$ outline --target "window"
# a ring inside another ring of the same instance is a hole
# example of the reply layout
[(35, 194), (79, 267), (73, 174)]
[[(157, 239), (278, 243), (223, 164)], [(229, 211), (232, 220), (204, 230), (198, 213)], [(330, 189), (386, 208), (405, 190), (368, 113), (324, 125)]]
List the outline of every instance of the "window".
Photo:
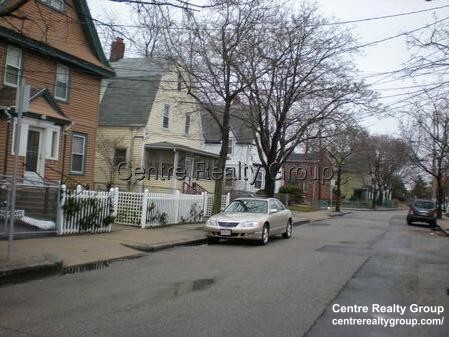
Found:
[(233, 154), (233, 140), (231, 139), (229, 139), (228, 144), (228, 154), (231, 155)]
[(261, 189), (262, 187), (262, 173), (260, 172), (258, 172), (254, 183), (254, 187), (257, 189)]
[(7, 85), (15, 87), (19, 86), (22, 70), (22, 50), (18, 48), (12, 46), (8, 46), (7, 51), (6, 62), (5, 66), (4, 83)]
[(58, 99), (62, 100), (67, 101), (68, 97), (69, 85), (69, 69), (67, 66), (60, 64), (57, 65), (56, 74), (55, 93), (55, 97)]
[(166, 104), (164, 107), (163, 120), (163, 128), (169, 129), (169, 121), (170, 105)]
[(40, 1), (50, 7), (60, 11), (63, 11), (64, 9), (64, 0), (42, 0)]
[(75, 174), (84, 174), (85, 153), (86, 149), (86, 135), (78, 134), (73, 134), (72, 143), (72, 155), (71, 168), (71, 172)]
[(49, 159), (52, 160), (58, 160), (59, 140), (59, 132), (55, 130), (51, 130), (50, 133), (50, 138)]
[(125, 148), (115, 148), (114, 153), (114, 166), (118, 166), (121, 163), (126, 163), (127, 159), (127, 149)]
[(281, 211), (286, 209), (284, 205), (278, 200), (274, 200), (274, 202), (277, 206), (278, 210)]
[(185, 134), (188, 135), (190, 134), (191, 116), (191, 113), (186, 113), (185, 120)]
[(308, 190), (308, 186), (307, 181), (302, 181), (302, 192), (307, 192)]
[(177, 89), (179, 91), (181, 91), (182, 87), (182, 76), (180, 72), (178, 72), (178, 76)]

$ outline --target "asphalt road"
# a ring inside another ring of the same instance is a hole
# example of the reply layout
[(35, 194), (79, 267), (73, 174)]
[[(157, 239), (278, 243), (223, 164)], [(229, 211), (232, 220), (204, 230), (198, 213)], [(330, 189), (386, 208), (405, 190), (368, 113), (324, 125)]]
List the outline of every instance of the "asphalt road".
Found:
[(449, 238), (435, 236), (425, 227), (408, 227), (401, 212), (372, 212), (366, 211), (294, 228), (294, 237), (290, 240), (276, 239), (264, 248), (250, 243), (225, 243), (209, 246), (182, 247), (154, 253), (136, 260), (115, 263), (104, 269), (49, 278), (0, 288), (0, 336), (205, 336), (209, 337), (304, 336), (449, 336), (449, 316), (443, 326), (385, 328), (370, 326), (333, 326), (332, 319), (346, 316), (332, 312), (332, 304), (350, 305), (375, 303), (408, 305), (414, 303), (445, 306), (445, 317), (449, 309)]

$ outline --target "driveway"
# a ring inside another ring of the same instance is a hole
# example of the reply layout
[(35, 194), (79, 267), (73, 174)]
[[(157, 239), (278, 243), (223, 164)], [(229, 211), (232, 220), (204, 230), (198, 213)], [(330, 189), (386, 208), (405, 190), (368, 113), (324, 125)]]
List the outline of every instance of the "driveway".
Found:
[(369, 212), (365, 211), (296, 227), (291, 240), (275, 239), (266, 248), (249, 243), (232, 242), (209, 246), (180, 247), (151, 254), (136, 260), (114, 263), (103, 269), (49, 278), (0, 288), (0, 336), (221, 336), (225, 337), (246, 336), (390, 336), (448, 336), (448, 325), (423, 330), (418, 327), (381, 328), (377, 327), (336, 327), (331, 324), (334, 313), (330, 312), (333, 303), (348, 304), (394, 303), (405, 305), (412, 303), (442, 305), (449, 310), (447, 291), (449, 276), (449, 239), (430, 234), (427, 228), (405, 226), (403, 212)]

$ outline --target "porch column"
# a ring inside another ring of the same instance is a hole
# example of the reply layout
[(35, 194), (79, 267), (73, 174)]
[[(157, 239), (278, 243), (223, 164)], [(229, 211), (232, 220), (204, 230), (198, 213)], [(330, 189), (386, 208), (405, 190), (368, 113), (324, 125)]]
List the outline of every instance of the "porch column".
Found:
[(173, 192), (175, 193), (177, 185), (176, 172), (177, 172), (179, 157), (179, 152), (175, 149), (173, 149), (174, 153), (173, 170), (172, 174), (173, 176)]

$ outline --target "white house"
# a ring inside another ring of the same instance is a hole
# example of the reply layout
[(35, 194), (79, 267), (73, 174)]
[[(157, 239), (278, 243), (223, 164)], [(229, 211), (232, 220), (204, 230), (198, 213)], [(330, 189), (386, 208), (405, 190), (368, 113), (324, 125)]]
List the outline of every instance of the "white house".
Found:
[[(231, 116), (230, 123), (231, 130), (229, 138), (228, 155), (226, 166), (229, 178), (231, 171), (235, 177), (232, 179), (226, 179), (224, 188), (228, 191), (239, 191), (256, 192), (264, 189), (265, 175), (265, 171), (260, 165), (259, 156), (254, 142), (253, 133), (250, 127), (246, 125), (238, 118)], [(204, 140), (203, 145), (203, 150), (214, 153), (219, 154), (221, 147), (221, 133), (218, 125), (209, 113), (204, 111), (201, 116), (203, 135)], [(281, 179), (274, 190), (277, 192), (282, 184)]]

